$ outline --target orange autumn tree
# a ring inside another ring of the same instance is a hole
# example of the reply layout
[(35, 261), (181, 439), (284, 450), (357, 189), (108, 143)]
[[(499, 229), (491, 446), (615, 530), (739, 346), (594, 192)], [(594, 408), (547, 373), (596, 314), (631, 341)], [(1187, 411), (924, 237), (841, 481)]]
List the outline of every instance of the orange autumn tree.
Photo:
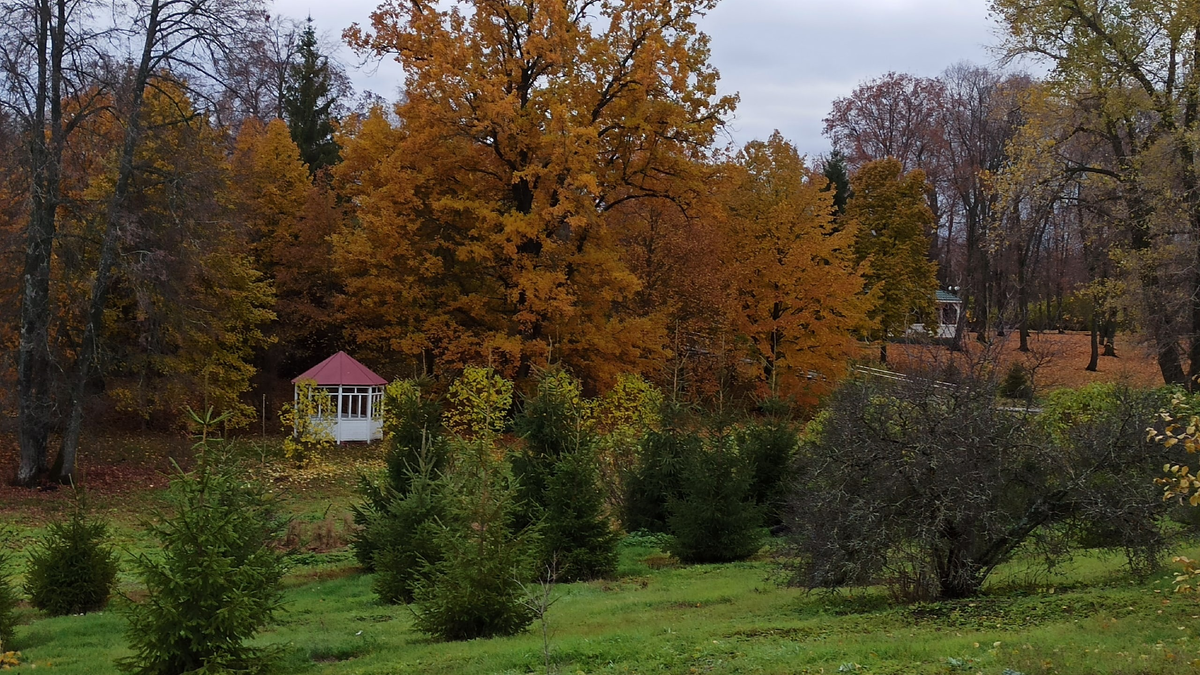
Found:
[(764, 394), (810, 401), (813, 395), (823, 392), (845, 373), (849, 361), (862, 353), (856, 335), (868, 327), (867, 313), (872, 307), (872, 298), (864, 293), (864, 277), (854, 258), (856, 226), (834, 223), (833, 193), (824, 189), (826, 181), (808, 169), (794, 147), (777, 132), (767, 142), (750, 142), (738, 155), (729, 197), (728, 258), (733, 294), (732, 324), (747, 344), (744, 368), (751, 379), (759, 381)]
[(273, 283), (277, 297), (275, 308), (278, 319), (271, 332), (279, 339), (277, 350), (286, 358), (303, 363), (324, 355), (333, 348), (330, 333), (334, 330), (329, 320), (332, 299), (338, 289), (332, 269), (330, 237), (341, 224), (343, 213), (324, 180), (314, 184), (285, 123), (278, 118), (265, 125), (251, 118), (241, 128), (231, 162), (233, 184), (238, 211), (249, 231), (252, 243), (251, 250), (260, 269)]
[(405, 100), (395, 107), (395, 119), (378, 110), (343, 133), (343, 164), (334, 170), (339, 189), (355, 203), (355, 222), (335, 239), (335, 258), (346, 287), (343, 322), (364, 348), (383, 356), (399, 351), (417, 370), (488, 362), (504, 373), (525, 374), (535, 362), (559, 360), (592, 382), (612, 379), (621, 368), (648, 370), (662, 356), (667, 338), (663, 323), (631, 307), (642, 282), (622, 259), (620, 206), (638, 200), (664, 200), (686, 210), (703, 190), (701, 163), (736, 99), (716, 95), (717, 72), (709, 63), (708, 39), (696, 29), (695, 19), (714, 4), (712, 0), (629, 0), (618, 4), (578, 0), (452, 0), (441, 3), (388, 0), (373, 14), (370, 28), (353, 26), (345, 36), (361, 53), (393, 56), (406, 69)]
[(244, 122), (237, 137), (235, 150), (231, 159), (233, 189), (238, 199), (239, 210), (251, 234), (255, 254), (270, 270), (277, 266), (271, 252), (273, 240), (285, 237), (303, 211), (311, 184), (307, 168), (301, 160), (298, 149), (291, 139), (287, 126), (282, 120), (276, 119), (265, 125), (252, 117)]

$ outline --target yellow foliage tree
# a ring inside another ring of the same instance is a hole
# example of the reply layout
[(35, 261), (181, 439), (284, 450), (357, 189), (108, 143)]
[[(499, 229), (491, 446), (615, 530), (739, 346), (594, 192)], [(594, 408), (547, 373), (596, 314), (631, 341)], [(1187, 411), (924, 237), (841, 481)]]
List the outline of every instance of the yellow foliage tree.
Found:
[(599, 439), (597, 453), (602, 485), (606, 491), (608, 503), (614, 512), (619, 512), (625, 496), (625, 478), (634, 470), (638, 448), (647, 431), (657, 430), (661, 424), (661, 414), (665, 399), (662, 392), (650, 382), (637, 374), (625, 374), (617, 378), (616, 384), (596, 402), (594, 417)]
[[(1172, 396), (1169, 407), (1159, 413), (1164, 423), (1161, 430), (1151, 427), (1146, 430), (1149, 438), (1167, 447), (1180, 446), (1189, 454), (1200, 454), (1200, 407), (1193, 395), (1178, 392)], [(1171, 462), (1162, 468), (1166, 476), (1158, 478), (1155, 482), (1164, 487), (1164, 499), (1185, 499), (1193, 507), (1200, 506), (1200, 475), (1194, 474), (1189, 466)], [(1183, 568), (1175, 576), (1176, 591), (1191, 592), (1197, 591), (1197, 581), (1200, 577), (1200, 561), (1179, 555), (1173, 560)]]
[(513, 404), (513, 383), (499, 375), (492, 368), (467, 367), (450, 387), (447, 398), (451, 405), (445, 416), (445, 426), (460, 436), (474, 438), (489, 443), (497, 437), (507, 424), (507, 415)]
[(642, 283), (622, 258), (620, 205), (639, 200), (661, 200), (685, 209), (703, 192), (701, 159), (736, 100), (716, 95), (717, 72), (708, 64), (708, 40), (695, 28), (696, 17), (712, 4), (707, 0), (631, 0), (617, 4), (566, 0), (455, 0), (441, 4), (387, 0), (372, 16), (371, 28), (351, 27), (345, 37), (363, 53), (394, 56), (406, 71), (405, 100), (395, 108), (396, 124), (378, 110), (342, 134), (343, 164), (334, 170), (339, 188), (355, 200), (357, 223), (336, 238), (336, 259), (346, 283), (345, 322), (359, 342), (378, 353), (399, 352), (423, 368), (488, 362), (503, 373), (526, 375), (535, 364), (557, 359), (589, 381), (613, 378), (623, 368), (649, 370), (662, 356), (666, 338), (662, 321), (629, 308)]
[(851, 182), (853, 193), (847, 207), (847, 218), (857, 223), (858, 231), (855, 249), (858, 259), (867, 263), (866, 279), (868, 287), (875, 296), (875, 305), (869, 315), (877, 324), (873, 335), (882, 342), (881, 359), (886, 362), (886, 342), (889, 338), (903, 335), (912, 323), (929, 323), (934, 317), (937, 286), (936, 263), (929, 259), (930, 234), (935, 219), (927, 204), (925, 174), (919, 170), (904, 172), (902, 164), (895, 157), (868, 162), (853, 175)]
[(849, 361), (861, 353), (857, 338), (867, 327), (871, 300), (864, 292), (864, 279), (854, 254), (856, 231), (852, 224), (840, 225), (834, 223), (833, 193), (824, 189), (826, 180), (808, 169), (794, 148), (777, 131), (767, 142), (750, 142), (737, 157), (733, 187), (729, 195), (728, 252), (734, 300), (732, 323), (747, 344), (747, 376), (761, 384), (762, 394), (809, 399), (824, 391), (845, 373)]
[(328, 391), (318, 386), (316, 381), (307, 379), (297, 382), (295, 400), (283, 406), (280, 415), (280, 419), (285, 429), (291, 429), (292, 433), (284, 439), (283, 448), (287, 458), (301, 465), (329, 450), (334, 442), (333, 427), (336, 408)]

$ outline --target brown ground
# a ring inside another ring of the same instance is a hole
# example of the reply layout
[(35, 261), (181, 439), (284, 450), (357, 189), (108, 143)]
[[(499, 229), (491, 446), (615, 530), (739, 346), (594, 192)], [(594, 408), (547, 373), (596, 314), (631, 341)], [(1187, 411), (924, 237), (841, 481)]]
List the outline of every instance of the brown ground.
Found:
[[(986, 355), (995, 359), (1002, 373), (1007, 371), (1012, 363), (1019, 362), (1035, 373), (1034, 380), (1038, 391), (1044, 391), (1064, 387), (1077, 387), (1096, 382), (1119, 382), (1141, 387), (1155, 387), (1163, 384), (1161, 374), (1153, 357), (1135, 335), (1117, 335), (1115, 346), (1117, 357), (1100, 357), (1097, 373), (1085, 370), (1090, 357), (1090, 335), (1082, 332), (1061, 334), (1048, 332), (1030, 335), (1030, 350), (1027, 354), (1018, 351), (1019, 340), (1015, 333), (1009, 333), (986, 346), (973, 339), (968, 340), (972, 357), (979, 358)], [(890, 367), (901, 370), (911, 367), (917, 362), (932, 359), (945, 359), (949, 352), (945, 347), (893, 344), (888, 347)]]
[[(1134, 335), (1119, 335), (1116, 342), (1117, 358), (1100, 357), (1098, 373), (1084, 370), (1090, 355), (1089, 335), (1085, 333), (1032, 334), (1029, 354), (1017, 351), (1018, 341), (1015, 333), (997, 339), (988, 347), (972, 339), (968, 341), (972, 357), (990, 356), (998, 361), (1002, 374), (1016, 360), (1034, 372), (1035, 385), (1040, 392), (1062, 387), (1076, 387), (1095, 382), (1124, 382), (1135, 386), (1152, 387), (1162, 385), (1161, 375), (1154, 360)], [(187, 465), (191, 460), (190, 440), (180, 434), (117, 433), (97, 438), (87, 438), (81, 450), (80, 467), (94, 500), (116, 510), (134, 509), (141, 498), (164, 487), (172, 473), (172, 459)], [(14, 488), (9, 484), (16, 471), (17, 449), (13, 435), (0, 431), (0, 515), (22, 512), (30, 516), (59, 508), (66, 501), (62, 490), (50, 485), (34, 490)], [(944, 360), (950, 356), (947, 348), (918, 345), (890, 344), (889, 349), (889, 367), (899, 370), (910, 368), (920, 361)], [(877, 357), (877, 351), (873, 349), (868, 354)]]
[[(166, 485), (172, 472), (172, 460), (187, 466), (191, 461), (190, 440), (181, 435), (141, 433), (137, 434), (117, 434), (100, 438), (86, 437), (81, 445), (78, 466), (93, 505), (121, 511), (128, 509), (133, 510), (146, 494), (158, 491)], [(10, 484), (16, 472), (18, 451), (15, 439), (0, 435), (0, 519), (18, 512), (38, 522), (69, 504), (69, 489), (46, 483), (36, 489), (17, 488)]]

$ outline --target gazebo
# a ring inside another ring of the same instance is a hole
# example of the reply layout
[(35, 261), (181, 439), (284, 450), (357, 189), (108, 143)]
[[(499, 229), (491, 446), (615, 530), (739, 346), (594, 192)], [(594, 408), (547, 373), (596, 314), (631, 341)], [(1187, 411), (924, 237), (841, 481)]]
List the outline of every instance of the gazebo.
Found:
[(938, 290), (936, 294), (936, 300), (939, 324), (936, 337), (942, 339), (952, 339), (956, 337), (958, 325), (962, 310), (963, 301), (954, 294), (946, 291)]
[(299, 396), (299, 383), (305, 380), (314, 381), (318, 387), (328, 392), (334, 407), (333, 411), (322, 411), (318, 413), (320, 422), (329, 425), (335, 441), (339, 444), (345, 441), (369, 441), (382, 439), (382, 397), (387, 381), (344, 352), (339, 351), (294, 379), (294, 398)]
[(953, 340), (957, 334), (958, 325), (962, 310), (963, 301), (954, 294), (946, 291), (937, 290), (935, 296), (937, 325), (928, 325), (919, 323), (911, 325), (906, 332), (905, 337), (912, 338), (922, 337), (934, 339), (940, 341)]

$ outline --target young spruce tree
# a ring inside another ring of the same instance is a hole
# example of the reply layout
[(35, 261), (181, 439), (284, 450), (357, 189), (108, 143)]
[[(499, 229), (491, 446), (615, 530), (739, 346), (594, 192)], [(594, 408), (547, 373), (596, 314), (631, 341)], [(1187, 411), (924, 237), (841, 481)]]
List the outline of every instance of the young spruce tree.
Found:
[(707, 441), (706, 447), (684, 456), (681, 497), (669, 499), (668, 508), (671, 539), (667, 549), (682, 561), (690, 563), (712, 563), (742, 560), (756, 553), (761, 545), (761, 509), (754, 501), (751, 489), (753, 478), (752, 467), (738, 451), (734, 436), (726, 431), (720, 431)]
[(148, 596), (140, 602), (126, 601), (122, 610), (128, 621), (127, 636), (133, 655), (117, 662), (122, 671), (139, 675), (169, 675), (224, 672), (261, 673), (269, 670), (274, 652), (246, 644), (272, 621), (281, 603), (280, 581), (284, 572), (284, 561), (271, 545), (280, 536), (283, 522), (278, 516), (274, 501), (262, 486), (247, 479), (247, 469), (226, 458), (214, 456), (206, 452), (195, 470), (175, 476), (167, 493), (168, 509), (147, 529), (159, 544), (160, 552), (135, 556), (134, 566)]
[[(418, 529), (418, 525), (436, 515), (436, 489), (447, 458), (446, 438), (441, 426), (439, 403), (424, 394), (427, 384), (418, 380), (405, 380), (392, 383), (385, 389), (383, 403), (383, 432), (388, 446), (385, 459), (387, 467), (386, 479), (381, 483), (365, 476), (360, 479), (359, 491), (365, 500), (351, 508), (359, 529), (351, 545), (363, 569), (376, 570), (376, 554), (384, 549), (406, 549), (410, 543), (408, 537)], [(408, 593), (390, 593), (380, 595), (390, 602), (408, 598)], [(390, 560), (397, 560), (394, 552), (388, 555)]]
[(507, 424), (507, 415), (512, 403), (512, 383), (495, 374), (491, 369), (467, 368), (448, 394), (452, 407), (446, 416), (447, 427), (452, 430), (450, 461), (444, 478), (445, 514), (433, 542), (442, 557), (435, 563), (427, 563), (415, 585), (418, 629), (438, 639), (457, 640), (515, 634), (525, 629), (534, 619), (532, 610), (525, 601), (523, 582), (530, 580), (538, 536), (534, 528), (518, 526), (514, 479), (511, 471), (498, 452), (498, 436)]
[(103, 521), (88, 517), (85, 500), (80, 496), (68, 520), (50, 524), (46, 536), (32, 549), (26, 583), (26, 590), (33, 606), (55, 616), (92, 612), (101, 609), (107, 604), (115, 582), (118, 569), (118, 556), (108, 544), (108, 525)]
[(354, 545), (359, 556), (370, 555), (370, 566), (376, 573), (372, 587), (383, 602), (406, 603), (413, 601), (419, 576), (427, 565), (436, 565), (442, 558), (437, 537), (446, 518), (445, 483), (442, 476), (447, 460), (446, 438), (441, 429), (439, 404), (423, 394), (423, 384), (419, 381), (408, 380), (393, 383), (385, 390), (384, 411), (384, 432), (389, 444), (386, 460), (388, 469), (386, 483), (380, 487), (364, 479), (368, 501), (356, 509), (356, 516), (365, 526)]
[(782, 524), (782, 513), (789, 491), (793, 465), (799, 441), (797, 430), (788, 418), (788, 405), (777, 399), (770, 399), (761, 405), (766, 418), (755, 421), (740, 429), (736, 436), (737, 446), (747, 462), (751, 477), (749, 490), (752, 498), (762, 511), (765, 524), (773, 528)]
[(686, 427), (682, 411), (670, 403), (666, 408), (661, 429), (647, 431), (639, 448), (634, 469), (626, 481), (626, 494), (624, 502), (624, 525), (627, 531), (645, 530), (660, 533), (668, 533), (669, 502), (682, 496), (684, 476), (683, 471), (686, 458), (701, 451), (702, 439), (697, 433)]
[(598, 440), (593, 428), (590, 403), (583, 397), (580, 384), (564, 370), (556, 369), (542, 373), (535, 398), (529, 399), (515, 423), (516, 430), (524, 439), (524, 448), (514, 459), (514, 471), (518, 482), (524, 519), (528, 523), (540, 523), (541, 541), (540, 570), (553, 569), (559, 581), (580, 581), (609, 576), (616, 571), (618, 535), (606, 517), (605, 496), (599, 484), (599, 472), (596, 453)]

